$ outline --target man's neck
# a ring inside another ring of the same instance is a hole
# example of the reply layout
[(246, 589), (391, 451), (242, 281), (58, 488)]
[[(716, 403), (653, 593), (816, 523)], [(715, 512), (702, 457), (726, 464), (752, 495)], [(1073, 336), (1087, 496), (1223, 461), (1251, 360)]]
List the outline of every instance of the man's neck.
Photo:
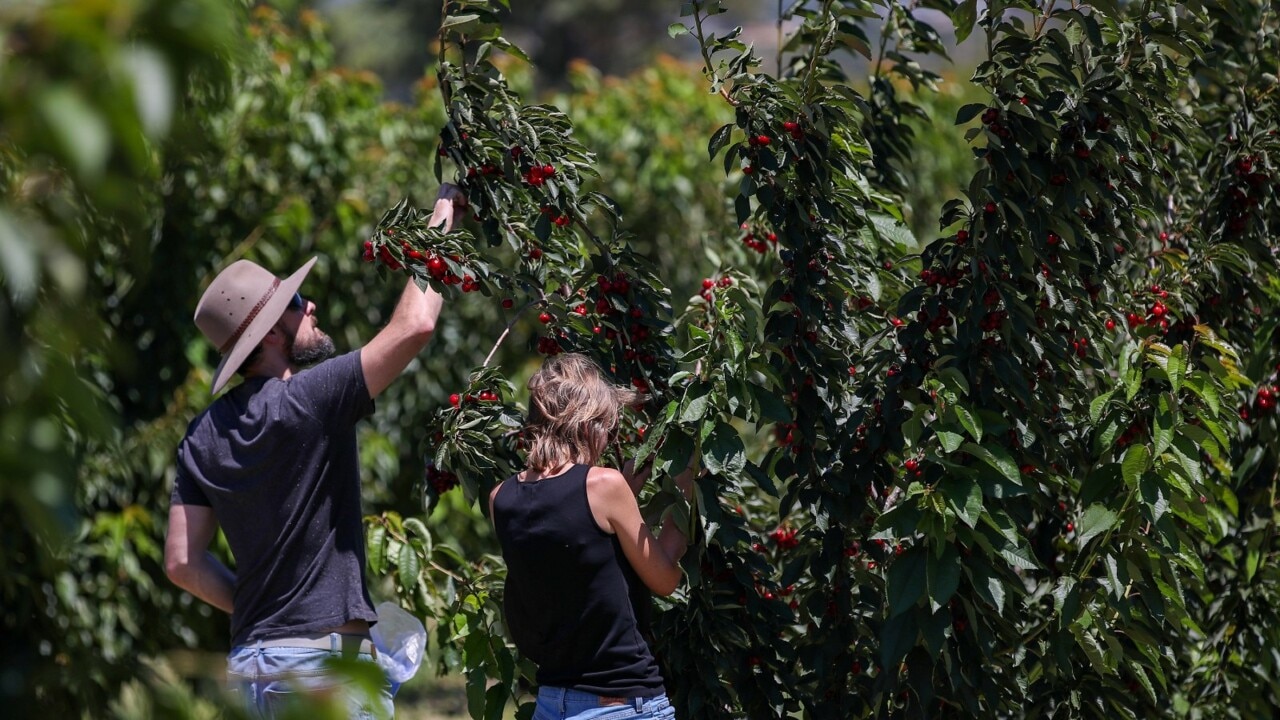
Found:
[(279, 379), (286, 380), (297, 372), (297, 368), (289, 363), (264, 363), (260, 362), (246, 374), (246, 379), (251, 378)]

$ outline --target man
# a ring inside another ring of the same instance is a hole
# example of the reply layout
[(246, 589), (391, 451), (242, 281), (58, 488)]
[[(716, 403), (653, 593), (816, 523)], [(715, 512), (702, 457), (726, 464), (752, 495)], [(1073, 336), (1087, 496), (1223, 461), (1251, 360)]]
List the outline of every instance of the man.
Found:
[[(211, 384), (215, 395), (237, 371), (245, 379), (194, 419), (179, 447), (165, 552), (167, 573), (174, 583), (232, 616), (232, 651), (228, 660), (229, 686), (249, 706), (268, 715), (288, 702), (293, 690), (330, 691), (341, 681), (326, 674), (326, 660), (335, 654), (374, 661), (369, 629), (377, 619), (367, 588), (355, 424), (373, 412), (373, 401), (429, 342), (443, 302), (440, 294), (408, 282), (388, 324), (363, 348), (334, 358), (334, 342), (318, 327), (314, 305), (298, 293), (314, 259), (283, 281), (249, 260), (236, 261), (213, 280), (196, 309), (195, 323), (222, 355)], [(345, 693), (354, 717), (390, 717), (392, 708), (389, 689), (376, 699)], [(467, 203), (456, 187), (443, 186), (431, 222), (452, 228), (454, 209)], [(207, 550), (220, 524), (237, 563), (234, 574)]]

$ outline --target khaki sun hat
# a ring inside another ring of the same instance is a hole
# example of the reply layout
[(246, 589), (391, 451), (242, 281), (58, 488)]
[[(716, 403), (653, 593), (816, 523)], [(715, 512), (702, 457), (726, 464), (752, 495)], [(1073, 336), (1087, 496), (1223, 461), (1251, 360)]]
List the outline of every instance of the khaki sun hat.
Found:
[(194, 321), (206, 338), (221, 353), (222, 358), (213, 375), (212, 393), (217, 394), (248, 356), (280, 319), (317, 259), (313, 258), (288, 278), (282, 280), (257, 264), (247, 260), (237, 261), (220, 272), (203, 295), (195, 311)]

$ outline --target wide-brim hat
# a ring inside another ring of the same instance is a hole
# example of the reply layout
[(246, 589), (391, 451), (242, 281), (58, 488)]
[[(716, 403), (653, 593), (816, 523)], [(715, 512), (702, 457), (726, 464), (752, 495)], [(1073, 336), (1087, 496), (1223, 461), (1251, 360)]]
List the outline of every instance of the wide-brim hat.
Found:
[(207, 339), (221, 353), (222, 358), (213, 375), (212, 393), (217, 394), (248, 356), (280, 319), (317, 259), (313, 258), (286, 279), (282, 279), (249, 260), (238, 260), (218, 274), (203, 295), (195, 311), (195, 323)]

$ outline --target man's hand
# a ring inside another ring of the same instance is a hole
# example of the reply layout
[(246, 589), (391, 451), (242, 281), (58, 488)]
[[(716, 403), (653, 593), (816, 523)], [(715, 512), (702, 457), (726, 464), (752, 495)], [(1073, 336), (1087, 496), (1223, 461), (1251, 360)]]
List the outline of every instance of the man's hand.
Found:
[(431, 217), (428, 222), (429, 227), (443, 226), (442, 232), (447, 233), (453, 229), (456, 221), (456, 212), (468, 208), (468, 201), (465, 195), (459, 187), (446, 183), (441, 186)]

